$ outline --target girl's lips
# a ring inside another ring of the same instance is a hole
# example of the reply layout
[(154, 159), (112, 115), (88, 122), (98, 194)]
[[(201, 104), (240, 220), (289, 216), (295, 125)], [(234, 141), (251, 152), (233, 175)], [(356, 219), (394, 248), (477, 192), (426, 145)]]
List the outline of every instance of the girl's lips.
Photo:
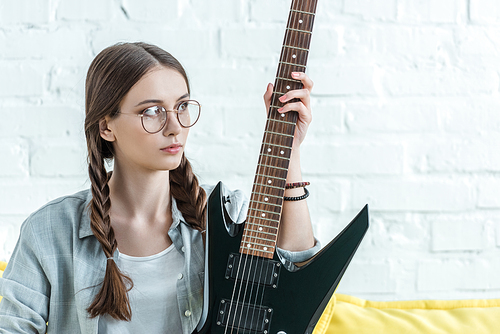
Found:
[(172, 154), (176, 154), (180, 152), (182, 148), (182, 145), (180, 144), (173, 144), (169, 146), (161, 149), (161, 151)]

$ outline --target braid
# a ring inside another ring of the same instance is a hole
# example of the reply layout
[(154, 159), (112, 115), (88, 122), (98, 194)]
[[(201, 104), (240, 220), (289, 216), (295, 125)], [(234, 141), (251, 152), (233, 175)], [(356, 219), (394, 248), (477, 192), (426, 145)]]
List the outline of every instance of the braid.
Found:
[[(113, 228), (111, 227), (109, 214), (111, 205), (108, 182), (109, 177), (104, 166), (104, 159), (98, 152), (102, 150), (89, 148), (89, 174), (91, 182), (92, 199), (89, 206), (91, 211), (90, 217), (91, 223), (91, 228), (94, 235), (100, 243), (107, 258), (112, 258), (117, 246)], [(108, 314), (112, 317), (119, 320), (131, 320), (131, 311), (130, 304), (127, 293), (133, 286), (132, 280), (128, 277), (121, 273), (115, 262), (107, 260), (105, 276), (100, 290), (93, 302), (87, 310), (92, 318), (99, 315)]]
[(185, 156), (183, 154), (179, 167), (174, 170), (170, 171), (170, 190), (172, 195), (175, 199), (178, 208), (181, 212), (186, 222), (195, 229), (202, 231), (205, 229), (206, 217), (206, 194), (203, 188), (200, 187), (198, 180), (194, 173), (193, 173), (191, 165)]

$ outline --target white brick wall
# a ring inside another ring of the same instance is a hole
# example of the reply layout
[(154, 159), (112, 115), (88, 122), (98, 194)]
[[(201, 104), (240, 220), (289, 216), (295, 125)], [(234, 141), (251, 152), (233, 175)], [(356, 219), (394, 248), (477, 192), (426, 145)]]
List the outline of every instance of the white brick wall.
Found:
[[(314, 120), (303, 148), (303, 173), (312, 183), (309, 203), (316, 233), (324, 244), (335, 236), (367, 202), (370, 206), (371, 227), (338, 291), (366, 298), (383, 299), (500, 297), (500, 154), (498, 149), (500, 121), (500, 2), (494, 0), (319, 0), (308, 71), (315, 83), (313, 100)], [(222, 179), (231, 187), (250, 190), (264, 124), (262, 97), (267, 82), (273, 82), (290, 0), (178, 0), (156, 1), (0, 0), (0, 260), (8, 260), (18, 237), (20, 224), (30, 213), (49, 200), (88, 187), (83, 130), (83, 93), (86, 69), (96, 53), (114, 42), (141, 40), (158, 44), (174, 54), (185, 64), (192, 81), (193, 95), (205, 105), (202, 120), (191, 132), (188, 154), (203, 182), (212, 183)]]

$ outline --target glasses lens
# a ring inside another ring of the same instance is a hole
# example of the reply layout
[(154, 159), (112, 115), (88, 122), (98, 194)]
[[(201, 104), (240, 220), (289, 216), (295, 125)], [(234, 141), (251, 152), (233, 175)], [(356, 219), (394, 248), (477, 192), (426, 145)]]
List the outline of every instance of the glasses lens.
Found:
[(194, 125), (198, 121), (200, 114), (201, 110), (201, 106), (198, 102), (193, 100), (189, 100), (181, 103), (177, 109), (178, 111), (177, 116), (180, 124), (184, 127), (190, 127)]
[(146, 109), (143, 113), (142, 122), (144, 128), (147, 132), (151, 133), (155, 133), (161, 130), (165, 124), (166, 120), (166, 113), (164, 109), (158, 106), (154, 106)]

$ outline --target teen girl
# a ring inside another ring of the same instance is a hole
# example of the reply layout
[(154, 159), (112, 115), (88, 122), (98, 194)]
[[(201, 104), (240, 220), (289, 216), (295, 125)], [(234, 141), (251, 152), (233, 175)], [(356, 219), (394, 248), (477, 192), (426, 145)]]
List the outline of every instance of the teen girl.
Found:
[[(112, 46), (102, 51), (91, 64), (86, 78), (86, 114), (85, 125), (91, 189), (54, 200), (31, 215), (22, 225), (20, 237), (0, 284), (0, 333), (180, 333), (191, 334), (201, 315), (204, 265), (203, 231), (206, 223), (206, 199), (213, 187), (200, 186), (184, 153), (190, 128), (198, 119), (201, 107), (197, 101), (192, 100), (187, 76), (179, 62), (167, 52), (155, 46), (142, 43), (127, 43)], [(314, 238), (306, 203), (302, 200), (284, 202), (278, 243), (280, 255), (284, 261), (300, 262), (312, 256), (319, 246)], [(299, 148), (311, 120), (310, 99), (311, 81), (304, 73), (291, 73), (294, 78), (303, 82), (304, 89), (291, 91), (281, 98), (282, 103), (298, 97), (300, 102), (287, 104), (280, 112), (298, 111), (299, 115), (287, 182), (301, 181)], [(224, 190), (231, 198), (230, 215), (238, 222), (244, 221), (248, 202), (241, 192)], [(304, 194), (303, 188), (287, 189), (284, 196), (298, 197)], [(268, 85), (264, 98), (268, 107), (273, 85)], [(105, 162), (114, 159), (113, 172), (106, 172)]]

